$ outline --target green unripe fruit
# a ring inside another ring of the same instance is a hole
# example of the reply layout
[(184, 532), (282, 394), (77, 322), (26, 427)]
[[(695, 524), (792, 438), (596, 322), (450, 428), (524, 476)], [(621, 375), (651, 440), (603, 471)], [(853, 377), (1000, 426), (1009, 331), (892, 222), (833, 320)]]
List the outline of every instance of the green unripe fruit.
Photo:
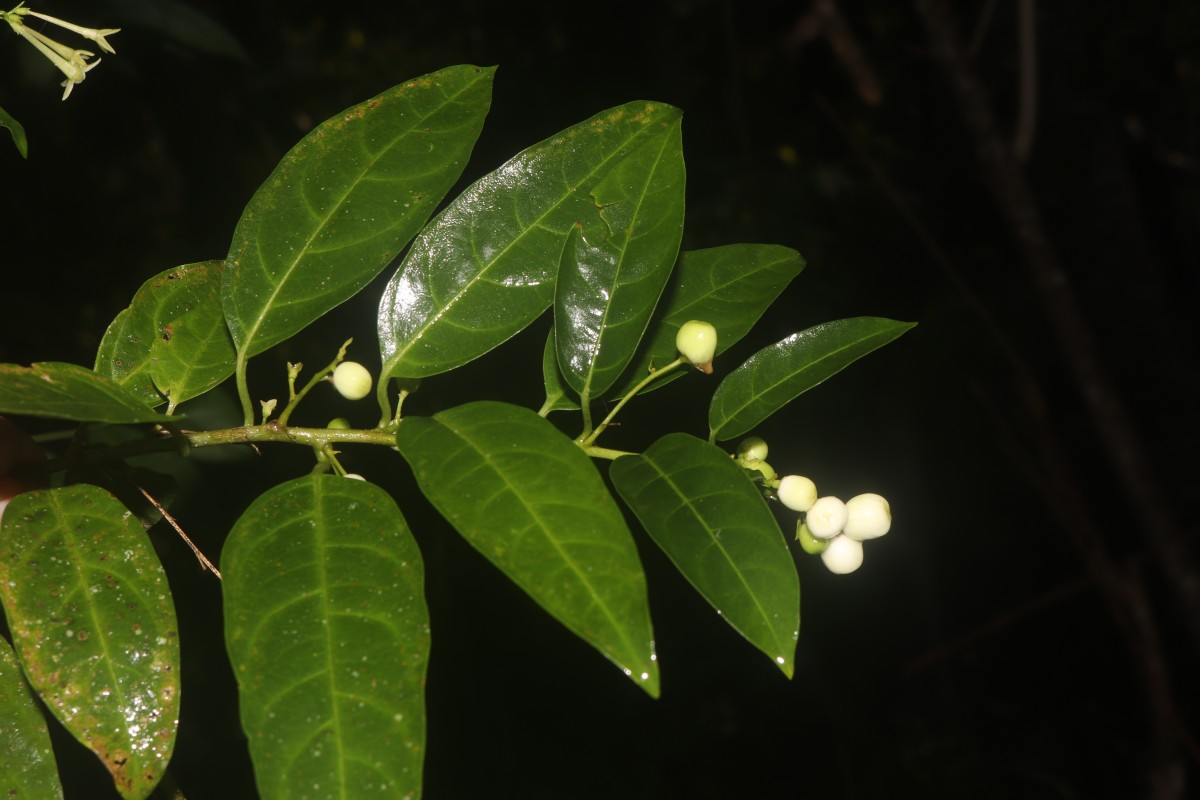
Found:
[(758, 437), (747, 437), (740, 442), (737, 449), (737, 458), (742, 461), (760, 461), (765, 460), (768, 454), (768, 445), (764, 440)]
[(336, 418), (327, 423), (327, 429), (338, 430), (347, 430), (351, 428), (349, 421), (345, 418)]
[(676, 348), (685, 359), (706, 374), (712, 374), (712, 363), (717, 344), (717, 331), (711, 324), (703, 321), (692, 320), (683, 324), (678, 331), (676, 337)]
[(764, 481), (774, 481), (777, 476), (776, 472), (770, 464), (765, 461), (753, 461), (741, 464), (745, 469), (755, 471), (761, 474)]
[(877, 538), (884, 535), (890, 530), (891, 520), (890, 506), (887, 500), (878, 494), (867, 493), (855, 496), (846, 503), (848, 517), (843, 532), (846, 536), (861, 541)]
[(335, 388), (343, 397), (352, 400), (358, 400), (364, 398), (371, 392), (373, 381), (371, 374), (365, 367), (356, 362), (344, 361), (336, 367), (332, 375), (332, 381)]
[(777, 492), (777, 496), (784, 506), (794, 511), (801, 512), (807, 512), (812, 508), (818, 497), (817, 490), (813, 481), (805, 476), (788, 475), (781, 479)]
[(802, 549), (807, 553), (811, 555), (818, 555), (825, 551), (829, 544), (829, 540), (823, 539), (818, 539), (812, 535), (807, 526), (803, 521), (798, 521), (796, 531), (796, 537)]

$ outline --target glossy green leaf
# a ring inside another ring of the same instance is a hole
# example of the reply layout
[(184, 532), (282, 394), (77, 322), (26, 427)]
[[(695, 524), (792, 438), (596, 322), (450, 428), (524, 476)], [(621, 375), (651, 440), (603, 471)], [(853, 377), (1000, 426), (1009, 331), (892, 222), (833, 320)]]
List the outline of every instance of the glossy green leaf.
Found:
[(156, 406), (167, 400), (172, 408), (215, 387), (233, 373), (236, 354), (222, 313), (221, 284), (224, 262), (215, 260), (187, 265), (167, 270), (146, 281), (139, 289), (128, 308), (119, 313), (101, 340), (95, 370), (138, 394), (147, 404)]
[(414, 798), (420, 795), (425, 732), (424, 683), (430, 642), (421, 556), (397, 505), (387, 493), (371, 483), (329, 475), (310, 475), (275, 487), (258, 498), (235, 523), (221, 556), (227, 648), (239, 686), (240, 717), (249, 742), (259, 794), (264, 799), (312, 797), (352, 800), (369, 797)]
[(288, 153), (248, 204), (235, 230), (223, 286), (224, 310), (238, 351), (249, 357), (285, 340), (358, 292), (391, 262), (423, 224), (461, 174), (489, 109), (494, 68), (455, 66), (412, 80), (347, 110), (318, 126)]
[[(677, 356), (675, 338), (679, 328), (689, 320), (707, 321), (718, 330), (717, 355), (721, 354), (747, 334), (784, 289), (804, 268), (805, 262), (797, 251), (777, 245), (763, 244), (736, 244), (682, 253), (636, 357), (622, 378), (616, 396), (624, 396), (654, 368), (672, 362)], [(674, 371), (647, 386), (645, 392), (660, 387), (684, 375), (685, 371)]]
[(746, 433), (795, 398), (874, 350), (894, 340), (915, 325), (882, 318), (860, 317), (824, 323), (795, 334), (761, 350), (725, 377), (712, 398), (708, 415), (712, 440), (726, 440)]
[(32, 691), (24, 677), (15, 654), (7, 641), (0, 637), (0, 797), (55, 800), (64, 797), (45, 720)]
[(609, 473), (615, 487), (649, 534), (680, 571), (730, 625), (766, 655), (790, 678), (793, 674), (795, 649), (799, 631), (799, 583), (792, 555), (759, 489), (727, 454), (713, 445), (680, 432), (659, 438), (644, 454), (621, 457), (612, 463)]
[(378, 328), (385, 376), (422, 377), (451, 370), (487, 352), (531, 323), (552, 303), (554, 280), (569, 231), (578, 222), (589, 240), (610, 234), (593, 193), (613, 168), (648, 140), (659, 138), (679, 120), (680, 110), (662, 104), (640, 101), (607, 110), (524, 151), (462, 192), (416, 239), (402, 265), (385, 290), (379, 309)]
[(78, 365), (59, 362), (40, 362), (28, 367), (11, 364), (0, 364), (0, 413), (4, 413), (92, 422), (127, 423), (171, 421), (175, 419), (157, 413), (132, 391), (116, 384), (111, 379)]
[(447, 410), (431, 418), (405, 417), (397, 434), (397, 446), (412, 468), (422, 492), (463, 537), (549, 613), (616, 664), (651, 696), (658, 696), (659, 683), (644, 573), (631, 535), (616, 504), (587, 455), (545, 419), (526, 409), (497, 402), (477, 402)]
[(62, 724), (104, 762), (123, 798), (146, 798), (161, 779), (172, 753), (178, 719), (180, 683), (177, 624), (167, 579), (143, 527), (120, 503), (98, 487), (80, 484), (17, 495), (7, 507), (0, 525), (0, 593), (17, 649), (31, 685)]
[(566, 383), (559, 368), (553, 329), (548, 334), (543, 353), (542, 366), (543, 381), (546, 394), (546, 398), (542, 411), (546, 413), (557, 410), (580, 410), (580, 405), (572, 390)]
[(683, 226), (685, 178), (680, 119), (676, 120), (659, 135), (647, 139), (615, 165), (590, 192), (608, 229), (583, 235), (582, 226), (576, 226), (565, 247), (555, 287), (555, 333), (559, 363), (567, 383), (583, 397), (599, 397), (616, 381), (635, 353), (676, 260)]
[(0, 126), (8, 129), (12, 137), (15, 147), (23, 158), (28, 158), (28, 145), (25, 131), (23, 126), (18, 121), (2, 108), (0, 108)]

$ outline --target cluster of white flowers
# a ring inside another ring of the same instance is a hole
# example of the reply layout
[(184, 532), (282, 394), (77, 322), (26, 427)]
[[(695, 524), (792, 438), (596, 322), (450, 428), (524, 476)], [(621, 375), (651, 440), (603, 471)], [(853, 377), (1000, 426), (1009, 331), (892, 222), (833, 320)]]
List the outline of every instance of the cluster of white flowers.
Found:
[(750, 437), (740, 442), (735, 459), (743, 468), (755, 470), (763, 476), (763, 485), (775, 489), (775, 495), (784, 506), (801, 514), (797, 522), (796, 536), (802, 548), (809, 554), (820, 555), (825, 566), (834, 574), (848, 574), (858, 569), (863, 561), (863, 542), (885, 535), (891, 528), (891, 512), (889, 503), (884, 497), (873, 493), (860, 494), (845, 502), (834, 496), (820, 496), (814, 482), (806, 476), (789, 475), (776, 479), (776, 472), (766, 461), (768, 450), (766, 442), (757, 437)]
[(26, 24), (25, 17), (31, 16), (72, 32), (96, 44), (103, 52), (116, 53), (105, 37), (117, 33), (121, 29), (99, 29), (83, 27), (51, 16), (32, 11), (22, 3), (13, 9), (0, 15), (16, 34), (30, 43), (51, 61), (66, 77), (62, 85), (64, 89), (63, 100), (67, 99), (75, 85), (84, 81), (87, 72), (99, 64), (101, 59), (89, 60), (95, 56), (94, 52), (70, 47), (59, 42)]

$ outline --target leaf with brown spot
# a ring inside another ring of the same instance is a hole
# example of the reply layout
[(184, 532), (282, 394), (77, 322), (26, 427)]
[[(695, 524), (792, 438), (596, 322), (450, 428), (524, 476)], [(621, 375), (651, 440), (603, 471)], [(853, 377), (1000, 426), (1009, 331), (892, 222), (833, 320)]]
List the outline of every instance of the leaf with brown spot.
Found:
[(80, 485), (23, 493), (12, 500), (0, 522), (0, 595), (29, 683), (67, 730), (101, 758), (123, 797), (134, 800), (148, 797), (163, 774), (173, 749), (179, 709), (179, 655), (176, 618), (166, 577), (146, 534), (135, 517), (106, 492), (94, 486)]

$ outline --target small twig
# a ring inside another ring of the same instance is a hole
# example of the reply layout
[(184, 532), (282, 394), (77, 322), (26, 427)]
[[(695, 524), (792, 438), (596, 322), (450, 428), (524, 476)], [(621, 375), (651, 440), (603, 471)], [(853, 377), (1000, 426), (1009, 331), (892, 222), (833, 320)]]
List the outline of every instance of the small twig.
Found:
[(202, 552), (192, 541), (177, 522), (170, 514), (152, 495), (139, 485), (138, 489), (141, 493), (173, 528), (190, 548), (203, 567), (211, 571), (219, 580), (222, 576), (218, 569)]
[(1018, 11), (1019, 92), (1016, 125), (1012, 146), (1013, 154), (1019, 164), (1025, 164), (1030, 157), (1035, 135), (1037, 115), (1037, 44), (1034, 0), (1019, 0)]

